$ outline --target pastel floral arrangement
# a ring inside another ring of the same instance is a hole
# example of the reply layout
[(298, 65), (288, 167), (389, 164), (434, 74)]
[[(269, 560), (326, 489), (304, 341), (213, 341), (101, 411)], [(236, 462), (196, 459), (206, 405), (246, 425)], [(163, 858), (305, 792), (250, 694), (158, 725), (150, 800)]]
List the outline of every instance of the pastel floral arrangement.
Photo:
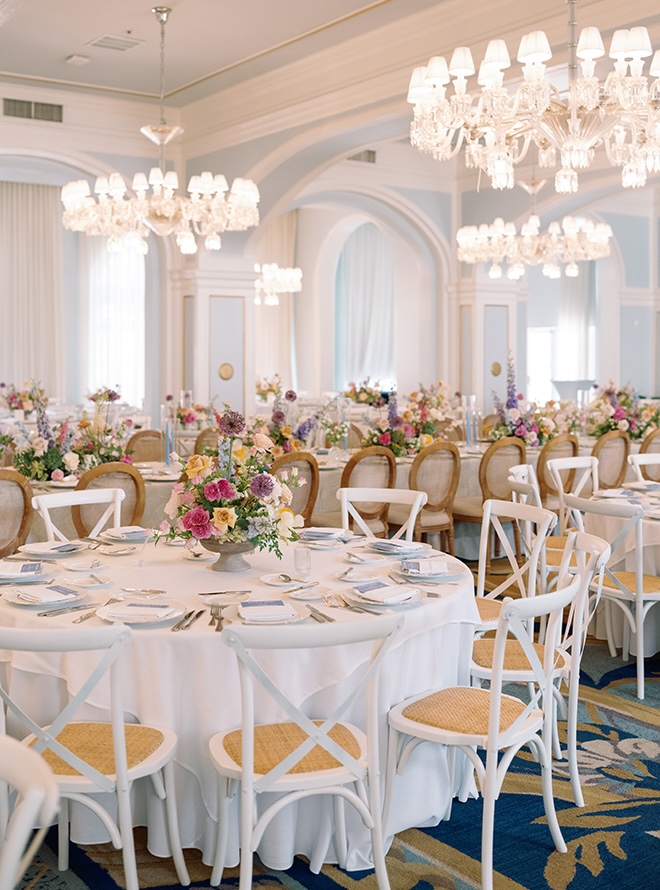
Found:
[(402, 419), (413, 426), (418, 435), (424, 434), (434, 436), (445, 437), (451, 430), (460, 427), (460, 407), (456, 396), (451, 396), (449, 386), (440, 379), (436, 384), (426, 387), (420, 384), (419, 389), (410, 393), (409, 402), (401, 413)]
[(629, 385), (618, 387), (610, 380), (606, 386), (597, 389), (596, 396), (588, 405), (586, 417), (588, 434), (598, 438), (613, 430), (620, 430), (628, 433), (631, 439), (639, 439), (660, 425), (660, 410), (651, 403), (641, 403), (637, 392)]
[(497, 440), (504, 437), (515, 436), (523, 439), (528, 446), (537, 446), (542, 443), (534, 410), (526, 410), (523, 406), (524, 396), (517, 392), (515, 376), (515, 365), (510, 352), (507, 364), (507, 379), (506, 402), (502, 403), (501, 399), (493, 392), (493, 399), (495, 412), (498, 416), (498, 422), (488, 431), (488, 437), (492, 440)]
[(91, 394), (87, 396), (88, 399), (98, 405), (110, 403), (117, 401), (121, 398), (118, 388), (114, 390), (108, 387), (101, 387)]
[(23, 432), (17, 441), (13, 457), (14, 468), (28, 478), (35, 481), (62, 480), (64, 476), (75, 472), (78, 468), (80, 457), (72, 450), (74, 431), (67, 420), (52, 430), (44, 408), (40, 406), (37, 410), (37, 429), (27, 433)]
[(170, 518), (162, 522), (155, 537), (168, 539), (183, 538), (190, 550), (198, 543), (211, 539), (215, 542), (240, 543), (249, 542), (259, 549), (266, 549), (281, 556), (281, 546), (299, 539), (297, 529), (303, 526), (303, 518), (291, 510), (292, 495), (291, 488), (304, 484), (305, 480), (292, 472), (285, 482), (270, 474), (268, 469), (273, 457), (273, 442), (266, 434), (248, 429), (244, 417), (237, 412), (229, 411), (217, 417), (219, 435), (218, 455), (215, 459), (205, 455), (194, 455), (186, 460), (173, 453), (171, 458), (184, 476), (183, 482), (176, 482), (164, 513)]
[(309, 436), (318, 423), (318, 418), (314, 415), (301, 420), (293, 420), (297, 412), (294, 405), (298, 397), (294, 390), (287, 390), (283, 396), (278, 396), (274, 402), (271, 417), (267, 420), (262, 417), (255, 417), (250, 426), (252, 430), (268, 436), (273, 442), (272, 454), (277, 457), (283, 454), (301, 450), (306, 447)]
[(412, 455), (433, 441), (433, 436), (428, 433), (418, 433), (413, 425), (407, 422), (398, 413), (396, 396), (391, 394), (388, 403), (387, 419), (377, 420), (374, 425), (367, 433), (362, 443), (363, 447), (379, 445), (389, 448), (397, 456)]
[(132, 424), (131, 419), (115, 424), (111, 423), (104, 415), (102, 408), (103, 402), (99, 402), (91, 420), (84, 411), (83, 416), (77, 424), (72, 444), (72, 449), (79, 458), (79, 465), (76, 470), (82, 473), (100, 464), (114, 461), (132, 463), (130, 456), (126, 451), (126, 443)]
[(539, 444), (543, 445), (556, 436), (567, 433), (577, 435), (582, 431), (583, 418), (577, 404), (571, 400), (551, 401), (539, 406), (535, 404), (531, 406), (538, 429)]
[(347, 389), (340, 393), (341, 397), (349, 399), (357, 404), (377, 407), (382, 407), (387, 401), (382, 392), (378, 381), (374, 382), (373, 386), (369, 385), (369, 379), (358, 384), (353, 381), (349, 382)]
[(282, 395), (282, 382), (279, 374), (276, 374), (269, 378), (258, 378), (256, 382), (256, 394), (259, 399), (265, 402), (271, 394), (276, 398)]
[(0, 383), (0, 406), (11, 411), (20, 410), (24, 411), (26, 417), (36, 410), (46, 408), (48, 401), (44, 390), (38, 381), (33, 379), (24, 382), (20, 390), (13, 384)]
[(335, 421), (329, 415), (324, 415), (320, 420), (321, 428), (326, 432), (326, 440), (331, 447), (336, 447), (347, 440), (350, 428), (348, 421)]

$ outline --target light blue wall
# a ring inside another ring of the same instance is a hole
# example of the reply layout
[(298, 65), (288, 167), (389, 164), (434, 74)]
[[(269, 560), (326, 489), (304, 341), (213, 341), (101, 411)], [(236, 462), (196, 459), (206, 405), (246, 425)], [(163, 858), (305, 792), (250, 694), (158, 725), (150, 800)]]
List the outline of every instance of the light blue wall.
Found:
[(650, 266), (650, 221), (647, 217), (635, 216), (626, 214), (604, 213), (603, 218), (611, 227), (622, 256), (624, 264), (625, 281), (626, 287), (649, 288), (651, 279)]
[(621, 384), (630, 383), (641, 395), (653, 395), (653, 364), (652, 333), (654, 329), (654, 316), (652, 307), (622, 306), (620, 314), (620, 344), (621, 366)]
[(550, 279), (542, 274), (541, 266), (528, 268), (526, 273), (529, 292), (527, 307), (527, 324), (531, 327), (556, 327), (558, 323), (560, 301), (561, 279)]
[(451, 197), (449, 193), (430, 191), (419, 189), (398, 188), (397, 191), (420, 208), (436, 225), (450, 244), (453, 240), (452, 225), (452, 208)]
[[(489, 413), (492, 402), (492, 391), (496, 392), (500, 399), (505, 400), (506, 396), (507, 359), (509, 346), (508, 339), (508, 310), (506, 306), (488, 305), (484, 307), (484, 328), (487, 333), (484, 345), (484, 413)], [(491, 369), (493, 362), (498, 362), (501, 367), (501, 373), (496, 377), (492, 376)]]
[(493, 189), (485, 182), (482, 191), (466, 191), (461, 194), (461, 226), (471, 225), (490, 224), (496, 217), (505, 217), (507, 221), (514, 219), (525, 214), (529, 215), (531, 211), (530, 197), (521, 189), (515, 189), (505, 192)]

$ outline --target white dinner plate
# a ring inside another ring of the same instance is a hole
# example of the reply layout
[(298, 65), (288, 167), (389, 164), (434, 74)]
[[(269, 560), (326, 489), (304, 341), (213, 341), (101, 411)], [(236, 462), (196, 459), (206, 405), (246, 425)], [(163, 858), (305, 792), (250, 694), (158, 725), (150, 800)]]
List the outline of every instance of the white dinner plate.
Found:
[(225, 592), (210, 592), (207, 594), (199, 594), (201, 601), (208, 605), (217, 604), (224, 605), (237, 604), (247, 599), (250, 594), (248, 591), (229, 591)]
[[(98, 609), (96, 614), (107, 622), (131, 625), (156, 625), (175, 621), (181, 618), (187, 611), (187, 607), (180, 603), (171, 601), (165, 602), (159, 602), (152, 599), (146, 600), (142, 598), (133, 600), (123, 600), (119, 603), (103, 606)], [(172, 611), (163, 617), (155, 618), (151, 615), (141, 614), (138, 610), (152, 609), (157, 614), (156, 606), (170, 606)], [(132, 606), (136, 608), (136, 616), (125, 618), (125, 610)]]
[(76, 576), (59, 578), (60, 583), (70, 586), (74, 586), (86, 590), (102, 589), (109, 585), (113, 581), (109, 577), (98, 575), (98, 578), (103, 582), (101, 583), (88, 576), (82, 575), (78, 575)]
[[(296, 613), (288, 620), (284, 621), (266, 622), (250, 622), (249, 624), (253, 626), (275, 626), (295, 623), (307, 619), (310, 615), (308, 608), (302, 603), (294, 602), (289, 603)], [(238, 605), (229, 605), (223, 612), (223, 621), (237, 622), (243, 624), (245, 623), (240, 616), (238, 610)]]
[(425, 582), (438, 583), (451, 583), (460, 580), (463, 576), (463, 572), (453, 573), (429, 574), (425, 574), (409, 573), (399, 569), (392, 570), (393, 575), (407, 582), (419, 582), (420, 584)]
[(392, 546), (392, 542), (376, 540), (370, 543), (366, 546), (369, 551), (383, 555), (389, 558), (394, 558), (398, 559), (412, 557), (418, 555), (423, 551), (432, 549), (431, 545), (420, 542), (401, 542), (401, 545)]
[(86, 599), (87, 595), (86, 591), (81, 590), (76, 591), (75, 595), (53, 602), (29, 602), (21, 598), (20, 591), (10, 587), (2, 591), (2, 597), (5, 601), (18, 606), (44, 611), (47, 610), (64, 608), (78, 603)]
[(320, 600), (325, 596), (330, 594), (332, 592), (326, 587), (311, 587), (313, 588), (302, 589), (286, 594), (288, 598), (301, 601), (316, 601)]
[(330, 551), (338, 549), (344, 546), (344, 542), (340, 540), (324, 541), (308, 541), (302, 540), (299, 542), (311, 550), (326, 551)]
[(107, 565), (92, 557), (87, 558), (83, 558), (67, 561), (62, 561), (61, 566), (68, 571), (79, 572), (98, 572), (105, 568)]
[(26, 583), (38, 583), (43, 581), (45, 574), (53, 571), (42, 563), (34, 562), (23, 562), (21, 563), (0, 561), (0, 583), (6, 583), (8, 582), (21, 584)]
[(121, 545), (106, 543), (108, 544), (102, 544), (93, 552), (97, 552), (101, 555), (106, 556), (120, 556), (132, 553), (136, 550), (136, 546)]
[(144, 543), (147, 539), (146, 529), (138, 526), (114, 527), (100, 533), (99, 537), (104, 540), (114, 543), (124, 543), (139, 544)]
[(371, 570), (367, 567), (363, 568), (355, 567), (350, 567), (349, 569), (338, 573), (335, 577), (341, 581), (350, 584), (359, 583), (374, 580), (378, 577), (373, 570)]
[(218, 554), (207, 551), (197, 551), (183, 550), (183, 555), (185, 559), (193, 562), (197, 562), (201, 564), (205, 563), (212, 562), (218, 558)]
[(173, 474), (156, 474), (147, 472), (143, 472), (142, 474), (144, 481), (157, 482), (164, 482), (172, 484), (178, 481), (181, 473)]
[(600, 499), (617, 499), (626, 498), (630, 496), (628, 491), (620, 489), (610, 489), (608, 490), (599, 491), (594, 497)]
[(403, 607), (417, 602), (423, 599), (424, 595), (422, 591), (416, 591), (407, 599), (403, 601), (382, 603), (369, 600), (363, 597), (355, 591), (350, 589), (346, 591), (342, 591), (342, 596), (350, 603), (363, 607), (380, 611), (386, 609)]
[(286, 588), (297, 583), (306, 583), (302, 580), (298, 581), (295, 577), (288, 581), (284, 581), (281, 577), (279, 573), (273, 573), (271, 574), (267, 574), (260, 576), (260, 581), (269, 586)]
[(50, 559), (64, 559), (71, 558), (72, 554), (87, 550), (88, 544), (80, 541), (63, 542), (61, 541), (51, 541), (49, 542), (35, 542), (22, 545), (18, 548), (20, 552), (33, 556), (37, 556), (46, 557)]

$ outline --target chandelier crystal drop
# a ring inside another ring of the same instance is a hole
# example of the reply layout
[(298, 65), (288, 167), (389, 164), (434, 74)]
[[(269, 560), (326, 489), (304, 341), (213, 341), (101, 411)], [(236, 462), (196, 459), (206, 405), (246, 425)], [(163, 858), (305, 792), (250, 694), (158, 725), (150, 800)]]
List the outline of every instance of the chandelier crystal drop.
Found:
[(221, 247), (220, 233), (227, 231), (242, 231), (259, 224), (259, 192), (255, 182), (235, 177), (230, 190), (225, 176), (207, 171), (191, 177), (188, 186), (188, 197), (176, 194), (179, 184), (176, 172), (166, 170), (164, 148), (174, 138), (184, 132), (181, 127), (167, 125), (164, 115), (164, 42), (165, 26), (171, 9), (163, 6), (151, 8), (160, 25), (160, 120), (159, 124), (142, 127), (140, 132), (160, 148), (160, 166), (152, 168), (148, 177), (142, 172), (135, 173), (132, 183), (133, 196), (129, 193), (123, 177), (119, 172), (96, 178), (93, 196), (87, 179), (70, 182), (62, 188), (61, 197), (64, 205), (63, 224), (68, 230), (108, 238), (108, 250), (128, 248), (146, 254), (148, 250), (147, 238), (150, 232), (162, 237), (174, 235), (181, 254), (197, 253), (197, 236), (204, 238), (205, 249), (218, 251)]
[[(614, 65), (602, 84), (595, 75), (596, 61), (606, 54), (598, 28), (584, 27), (577, 41), (576, 0), (568, 0), (568, 94), (564, 97), (546, 77), (546, 65), (553, 56), (544, 31), (535, 31), (522, 37), (516, 58), (522, 67), (522, 82), (511, 90), (504, 85), (505, 70), (512, 66), (505, 40), (491, 40), (477, 74), (477, 88), (470, 89), (469, 79), (476, 73), (470, 48), (455, 48), (449, 62), (442, 56), (432, 57), (427, 66), (413, 69), (407, 100), (414, 106), (410, 142), (421, 151), (440, 161), (450, 159), (464, 147), (466, 166), (486, 172), (494, 189), (513, 188), (515, 166), (525, 158), (532, 143), (536, 146), (540, 168), (560, 167), (555, 177), (555, 190), (568, 195), (578, 190), (578, 172), (589, 168), (599, 147), (604, 147), (609, 164), (622, 169), (622, 186), (629, 188), (645, 186), (648, 173), (660, 173), (660, 50), (654, 54), (646, 27), (616, 30), (612, 37), (609, 55)], [(648, 76), (644, 72), (645, 59), (652, 56)]]
[(268, 264), (255, 264), (254, 269), (258, 276), (254, 283), (255, 289), (254, 301), (256, 305), (268, 305), (272, 306), (279, 305), (279, 295), (285, 293), (297, 293), (302, 291), (302, 272), (300, 268), (281, 268), (275, 263)]

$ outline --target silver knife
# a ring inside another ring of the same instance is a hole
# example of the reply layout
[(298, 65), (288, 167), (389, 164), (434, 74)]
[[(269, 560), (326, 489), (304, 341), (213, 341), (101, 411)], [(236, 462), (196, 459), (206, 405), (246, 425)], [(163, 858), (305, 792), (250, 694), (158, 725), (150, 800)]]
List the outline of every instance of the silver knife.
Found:
[(188, 621), (192, 618), (195, 613), (193, 609), (184, 614), (183, 618), (171, 627), (171, 631), (177, 631), (181, 630)]
[(201, 609), (194, 614), (187, 623), (183, 625), (180, 629), (185, 631), (189, 629), (194, 623), (196, 621), (205, 613), (205, 609)]
[(282, 591), (283, 594), (290, 594), (294, 592), (311, 588), (318, 585), (321, 582), (317, 581), (312, 582), (296, 586)]
[(320, 622), (327, 623), (331, 623), (335, 622), (335, 619), (312, 606), (307, 606), (313, 618)]
[(87, 603), (86, 604), (66, 607), (62, 608), (57, 608), (47, 611), (38, 612), (37, 617), (54, 617), (59, 615), (71, 613), (87, 609), (88, 610), (94, 607)]

